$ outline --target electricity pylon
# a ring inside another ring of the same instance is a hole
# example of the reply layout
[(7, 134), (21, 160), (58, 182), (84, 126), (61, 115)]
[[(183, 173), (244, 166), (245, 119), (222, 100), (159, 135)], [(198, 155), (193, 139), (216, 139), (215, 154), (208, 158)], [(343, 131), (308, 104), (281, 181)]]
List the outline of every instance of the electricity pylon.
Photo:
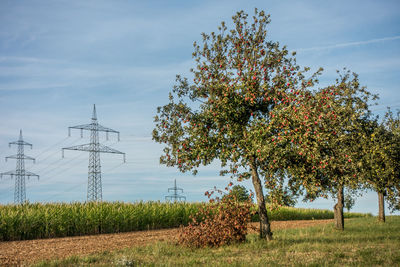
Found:
[(186, 200), (186, 197), (178, 194), (178, 191), (181, 191), (183, 194), (183, 190), (182, 188), (178, 188), (176, 184), (176, 178), (174, 181), (174, 187), (170, 188), (168, 188), (168, 192), (173, 191), (173, 194), (171, 195), (165, 196), (165, 200), (171, 199), (170, 200), (174, 199), (174, 203), (175, 202), (182, 199)]
[(15, 175), (15, 184), (14, 199), (14, 203), (19, 204), (23, 204), (26, 200), (26, 194), (25, 177), (36, 176), (39, 180), (39, 175), (33, 173), (25, 170), (25, 160), (31, 160), (35, 162), (34, 158), (24, 155), (24, 146), (30, 146), (32, 150), (32, 144), (23, 141), (22, 130), (20, 130), (19, 141), (9, 142), (9, 148), (12, 145), (17, 145), (18, 147), (17, 154), (15, 155), (9, 156), (4, 159), (17, 159), (16, 167), (16, 171), (9, 171), (4, 173), (0, 173), (0, 178), (4, 175), (10, 175), (12, 179)]
[(102, 201), (102, 189), (101, 174), (100, 153), (107, 153), (122, 154), (124, 157), (124, 163), (125, 161), (125, 153), (119, 151), (101, 144), (99, 142), (99, 131), (106, 132), (106, 138), (108, 141), (108, 133), (118, 133), (118, 142), (120, 139), (119, 132), (101, 125), (97, 121), (96, 108), (94, 104), (93, 111), (92, 120), (91, 124), (80, 125), (71, 127), (69, 127), (69, 137), (71, 134), (71, 129), (81, 129), (81, 137), (83, 137), (83, 130), (90, 130), (91, 133), (90, 138), (90, 143), (88, 144), (79, 145), (70, 147), (62, 148), (62, 155), (64, 158), (64, 150), (72, 150), (85, 151), (89, 152), (88, 181), (87, 197), (87, 201)]

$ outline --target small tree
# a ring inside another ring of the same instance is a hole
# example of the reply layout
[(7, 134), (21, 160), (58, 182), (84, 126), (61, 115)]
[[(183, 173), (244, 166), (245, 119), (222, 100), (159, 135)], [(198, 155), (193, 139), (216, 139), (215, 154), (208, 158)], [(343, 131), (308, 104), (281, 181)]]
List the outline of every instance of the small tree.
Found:
[[(240, 202), (244, 202), (249, 201), (250, 197), (250, 193), (248, 191), (244, 186), (240, 185), (234, 185), (231, 189), (227, 195), (228, 196), (234, 196), (235, 199)], [(226, 197), (225, 195), (224, 197)]]
[(303, 73), (308, 69), (301, 71), (294, 58), (289, 56), (286, 47), (280, 47), (278, 43), (267, 40), (267, 27), (271, 19), (263, 11), (258, 12), (256, 8), (251, 25), (247, 22), (249, 16), (242, 11), (233, 16), (234, 29), (229, 30), (223, 21), (218, 29), (218, 33), (203, 34), (202, 45), (195, 43), (193, 55), (196, 65), (191, 71), (195, 77), (192, 84), (185, 78), (177, 76), (177, 82), (170, 95), (168, 104), (158, 108), (158, 114), (155, 118), (156, 127), (153, 132), (153, 140), (165, 144), (164, 153), (160, 158), (160, 162), (169, 166), (177, 166), (181, 172), (192, 171), (196, 175), (199, 165), (207, 165), (217, 158), (221, 163), (221, 175), (229, 174), (238, 180), (251, 179), (254, 187), (261, 221), (260, 236), (270, 240), (272, 235), (266, 208), (261, 177), (269, 178), (271, 173), (266, 167), (285, 155), (277, 153), (276, 141), (270, 139), (279, 131), (270, 124), (274, 116), (274, 110), (295, 101), (299, 90), (304, 90), (316, 82), (316, 74), (306, 80)]
[(387, 176), (388, 182), (386, 188), (386, 199), (389, 204), (389, 209), (393, 211), (396, 210), (400, 210), (400, 147), (400, 113), (399, 109), (395, 115), (389, 108), (385, 115), (385, 118), (383, 123), (386, 129), (390, 132), (392, 139), (391, 147), (389, 156), (393, 165), (392, 168), (392, 172)]
[(344, 194), (344, 208), (346, 208), (348, 212), (352, 209), (355, 203), (355, 199), (352, 195), (352, 194), (348, 192)]
[(399, 128), (400, 124), (399, 117), (399, 112), (396, 119), (390, 109), (388, 109), (382, 122), (378, 123), (377, 119), (367, 122), (365, 128), (363, 141), (364, 155), (363, 159), (364, 167), (364, 175), (367, 187), (371, 188), (378, 193), (378, 205), (379, 209), (378, 216), (378, 221), (385, 222), (385, 208), (384, 206), (386, 194), (389, 205), (392, 210), (399, 209), (400, 193), (399, 195), (400, 183), (399, 175), (400, 167), (400, 133)]

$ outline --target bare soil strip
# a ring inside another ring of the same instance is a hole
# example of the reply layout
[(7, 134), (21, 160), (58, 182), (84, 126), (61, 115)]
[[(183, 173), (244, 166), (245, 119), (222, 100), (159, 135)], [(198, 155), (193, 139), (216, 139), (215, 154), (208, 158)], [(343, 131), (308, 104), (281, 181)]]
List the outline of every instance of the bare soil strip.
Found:
[[(0, 266), (28, 265), (43, 260), (63, 258), (75, 255), (80, 256), (107, 251), (111, 251), (129, 247), (146, 245), (153, 242), (162, 241), (172, 241), (176, 240), (179, 228), (168, 229), (108, 234), (46, 239), (0, 242)], [(272, 230), (295, 228), (301, 228), (333, 222), (333, 220), (298, 220), (294, 221), (273, 221), (271, 225)], [(251, 227), (249, 232), (256, 232), (260, 223), (251, 223)]]

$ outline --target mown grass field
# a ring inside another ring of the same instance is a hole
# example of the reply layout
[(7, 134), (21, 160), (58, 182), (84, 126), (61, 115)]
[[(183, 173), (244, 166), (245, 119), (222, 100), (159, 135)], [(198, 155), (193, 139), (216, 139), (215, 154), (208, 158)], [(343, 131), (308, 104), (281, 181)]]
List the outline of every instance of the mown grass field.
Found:
[[(126, 203), (120, 202), (97, 202), (81, 203), (75, 203), (43, 204), (37, 203), (18, 205), (0, 205), (0, 241), (21, 240), (96, 234), (170, 228), (188, 224), (190, 215), (194, 215), (202, 205), (209, 205), (205, 203), (181, 203), (147, 202)], [(271, 211), (269, 215), (271, 220), (295, 220), (318, 219), (333, 219), (333, 212), (329, 210), (305, 209), (282, 207)], [(345, 213), (345, 218), (371, 216), (367, 214), (352, 213)], [(258, 221), (257, 216), (253, 216), (253, 221)]]
[(63, 260), (42, 262), (35, 266), (196, 266), (200, 265), (209, 266), (400, 266), (400, 216), (389, 216), (386, 223), (378, 223), (376, 217), (346, 219), (344, 232), (335, 230), (332, 223), (308, 228), (280, 230), (274, 231), (274, 240), (270, 242), (258, 239), (257, 235), (248, 235), (245, 243), (229, 245), (217, 248), (191, 249), (167, 242), (161, 242), (143, 247), (136, 247), (114, 252), (107, 252), (86, 257), (71, 257)]

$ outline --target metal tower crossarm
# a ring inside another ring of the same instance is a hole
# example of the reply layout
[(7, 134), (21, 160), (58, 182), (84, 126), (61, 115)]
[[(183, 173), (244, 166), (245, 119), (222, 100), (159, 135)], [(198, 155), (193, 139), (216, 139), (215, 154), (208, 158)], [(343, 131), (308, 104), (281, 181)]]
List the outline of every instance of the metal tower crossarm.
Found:
[(98, 144), (98, 146), (94, 148), (93, 147), (91, 143), (87, 144), (86, 144), (74, 146), (70, 147), (62, 148), (62, 154), (64, 158), (64, 150), (74, 150), (79, 151), (96, 152), (109, 153), (118, 154), (122, 154), (124, 158), (124, 162), (126, 162), (125, 153), (119, 151), (101, 144)]
[(117, 133), (118, 137), (118, 141), (120, 141), (120, 132), (107, 127), (101, 126), (103, 125), (98, 124), (97, 119), (96, 108), (94, 104), (94, 106), (92, 118), (92, 123), (88, 124), (79, 125), (70, 127), (68, 127), (68, 135), (71, 136), (71, 129), (80, 129), (81, 131), (81, 137), (83, 137), (83, 130), (95, 131), (100, 132), (106, 132), (106, 140), (108, 140), (108, 133)]
[(118, 141), (120, 141), (120, 133), (117, 131), (110, 128), (105, 127), (97, 123), (90, 123), (92, 124), (87, 124), (83, 125), (73, 126), (68, 128), (69, 132), (69, 136), (71, 136), (71, 129), (80, 129), (81, 131), (81, 138), (83, 135), (83, 130), (95, 130), (99, 132), (106, 132), (106, 140), (108, 140), (108, 133), (117, 133), (118, 137)]
[(23, 145), (30, 146), (31, 150), (33, 146), (33, 145), (27, 142), (23, 141), (22, 136), (22, 130), (20, 130), (20, 137), (18, 141), (11, 142), (9, 143), (9, 147), (11, 147), (11, 145)]
[(35, 164), (35, 158), (29, 156), (23, 155), (19, 155), (18, 154), (14, 155), (5, 157), (6, 162), (9, 159), (23, 159), (32, 160)]
[(5, 159), (17, 159), (16, 167), (16, 171), (11, 171), (0, 173), (0, 178), (5, 175), (10, 175), (12, 179), (15, 175), (15, 180), (14, 203), (24, 203), (26, 199), (25, 177), (36, 176), (39, 180), (39, 175), (25, 170), (25, 165), (24, 160), (31, 160), (35, 162), (34, 158), (24, 155), (24, 146), (30, 146), (32, 149), (32, 144), (23, 141), (22, 130), (20, 130), (19, 140), (14, 142), (10, 142), (9, 145), (11, 148), (11, 145), (18, 145), (18, 154), (6, 157)]
[[(5, 175), (10, 175), (12, 177), (17, 175), (20, 174), (15, 171), (7, 171), (9, 172), (0, 173), (1, 178), (3, 175), (7, 176)], [(24, 175), (25, 176), (29, 177), (31, 176), (40, 178), (38, 177), (40, 176), (36, 174), (25, 170), (25, 171), (20, 173)]]

